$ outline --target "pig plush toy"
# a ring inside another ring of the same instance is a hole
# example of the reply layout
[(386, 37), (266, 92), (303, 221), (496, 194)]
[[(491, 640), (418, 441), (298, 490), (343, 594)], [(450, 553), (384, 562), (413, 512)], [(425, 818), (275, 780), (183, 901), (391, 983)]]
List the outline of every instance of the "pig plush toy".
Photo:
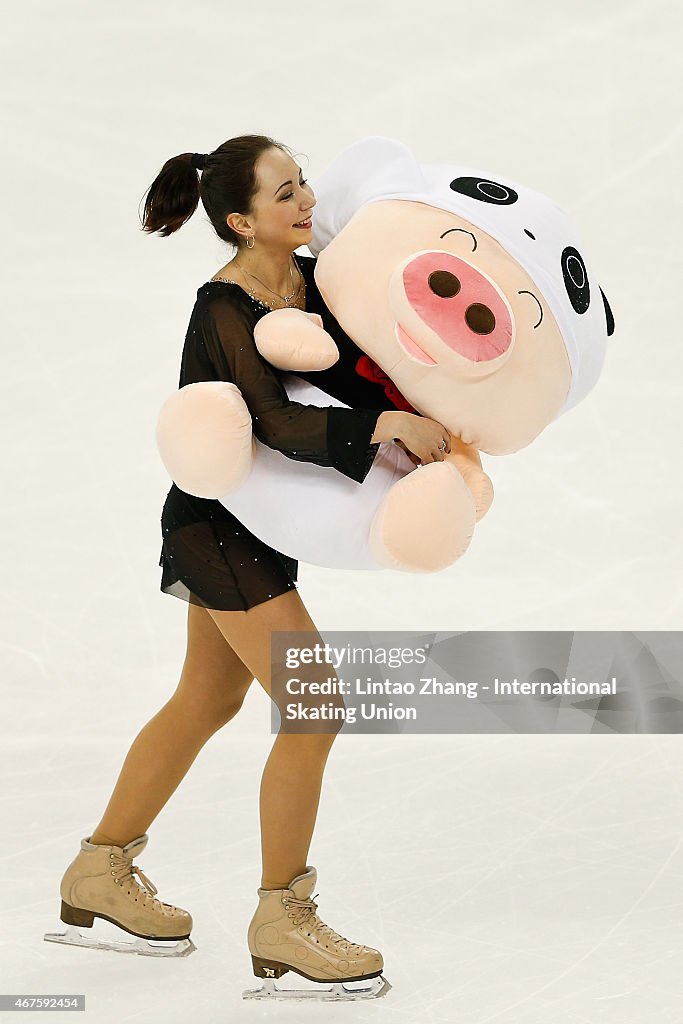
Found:
[[(297, 559), (328, 567), (434, 572), (451, 565), (468, 547), (477, 521), (492, 501), (492, 484), (482, 469), (478, 451), (500, 456), (526, 447), (556, 418), (575, 406), (596, 384), (614, 326), (613, 315), (568, 215), (551, 199), (500, 174), (458, 165), (419, 164), (404, 143), (375, 135), (345, 148), (313, 186), (317, 198), (310, 249), (318, 257), (314, 276), (325, 303), (344, 330), (420, 413), (444, 424), (453, 436), (452, 452), (443, 461), (417, 466), (394, 441), (382, 443), (362, 485), (329, 468), (290, 459), (253, 438), (249, 412), (236, 385), (219, 381), (189, 384), (167, 399), (156, 427), (159, 450), (170, 476), (183, 491), (219, 500), (263, 541)], [(338, 357), (335, 344), (314, 315), (286, 308), (260, 318), (254, 340), (263, 357), (287, 374), (281, 377), (290, 400), (306, 404), (344, 406), (295, 373), (330, 367)], [(278, 516), (273, 516), (273, 494), (278, 498)]]

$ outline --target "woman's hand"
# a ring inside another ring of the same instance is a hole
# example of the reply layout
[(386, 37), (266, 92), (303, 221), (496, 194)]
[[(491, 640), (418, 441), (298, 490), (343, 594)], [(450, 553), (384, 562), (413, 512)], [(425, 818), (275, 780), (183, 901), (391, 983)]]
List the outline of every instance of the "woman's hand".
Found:
[(417, 414), (394, 410), (382, 412), (376, 422), (376, 427), (371, 439), (372, 443), (394, 440), (405, 451), (416, 465), (420, 463), (424, 464), (436, 461), (443, 461), (445, 455), (451, 453), (451, 436), (447, 428), (437, 421)]
[(405, 413), (401, 422), (401, 430), (398, 436), (408, 454), (415, 457), (414, 461), (425, 464), (437, 461), (443, 461), (445, 455), (451, 453), (451, 435), (447, 428), (439, 422), (423, 416)]

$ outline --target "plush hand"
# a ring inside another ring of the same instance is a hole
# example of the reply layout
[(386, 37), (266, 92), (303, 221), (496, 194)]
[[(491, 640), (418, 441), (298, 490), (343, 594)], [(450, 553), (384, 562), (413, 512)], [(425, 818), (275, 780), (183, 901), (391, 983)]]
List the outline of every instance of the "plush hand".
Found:
[(323, 328), (323, 321), (319, 314), (308, 313), (294, 308), (284, 308), (270, 312), (259, 320), (254, 329), (254, 340), (259, 353), (272, 365), (279, 369), (293, 371), (314, 371), (327, 369), (339, 360), (339, 352), (333, 339)]

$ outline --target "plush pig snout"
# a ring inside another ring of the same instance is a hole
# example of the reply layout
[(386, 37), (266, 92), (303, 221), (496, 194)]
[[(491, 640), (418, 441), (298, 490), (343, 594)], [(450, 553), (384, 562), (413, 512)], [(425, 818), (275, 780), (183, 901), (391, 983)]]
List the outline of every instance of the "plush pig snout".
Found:
[[(498, 286), (484, 273), (463, 259), (447, 252), (430, 251), (417, 254), (402, 265), (401, 278), (405, 298), (411, 310), (423, 323), (434, 331), (446, 346), (473, 363), (487, 362), (499, 358), (510, 350), (513, 339), (513, 320), (510, 308)], [(399, 341), (412, 357), (428, 363), (439, 362), (439, 352), (424, 352), (422, 340), (412, 338), (411, 327), (415, 325), (415, 318), (398, 332)]]

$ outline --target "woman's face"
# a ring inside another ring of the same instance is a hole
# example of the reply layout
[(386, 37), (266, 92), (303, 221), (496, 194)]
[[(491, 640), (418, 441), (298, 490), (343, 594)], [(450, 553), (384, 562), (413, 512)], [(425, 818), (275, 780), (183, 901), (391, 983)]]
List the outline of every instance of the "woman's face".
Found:
[[(278, 148), (272, 148), (262, 153), (256, 164), (256, 176), (258, 190), (252, 202), (252, 213), (248, 215), (231, 214), (227, 219), (229, 225), (238, 231), (245, 238), (254, 235), (258, 244), (279, 248), (287, 248), (291, 251), (308, 242), (312, 238), (311, 212), (316, 202), (312, 187), (305, 182), (301, 168), (289, 155)], [(296, 226), (300, 221), (307, 221), (304, 227)]]

